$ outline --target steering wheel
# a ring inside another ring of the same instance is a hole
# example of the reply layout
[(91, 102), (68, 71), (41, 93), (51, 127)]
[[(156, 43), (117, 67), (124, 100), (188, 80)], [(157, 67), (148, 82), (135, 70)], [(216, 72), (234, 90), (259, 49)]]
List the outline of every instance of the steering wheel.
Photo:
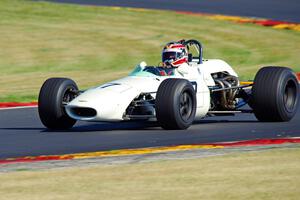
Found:
[(160, 72), (159, 69), (155, 68), (157, 67), (152, 66), (148, 66), (142, 71), (148, 72), (154, 74), (158, 76), (160, 76)]

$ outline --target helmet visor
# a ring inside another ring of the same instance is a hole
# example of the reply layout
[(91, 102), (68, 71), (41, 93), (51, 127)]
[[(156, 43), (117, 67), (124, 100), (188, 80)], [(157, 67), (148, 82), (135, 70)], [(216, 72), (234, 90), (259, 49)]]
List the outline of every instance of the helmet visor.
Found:
[(164, 52), (162, 56), (162, 60), (163, 62), (170, 61), (175, 61), (177, 57), (176, 52)]

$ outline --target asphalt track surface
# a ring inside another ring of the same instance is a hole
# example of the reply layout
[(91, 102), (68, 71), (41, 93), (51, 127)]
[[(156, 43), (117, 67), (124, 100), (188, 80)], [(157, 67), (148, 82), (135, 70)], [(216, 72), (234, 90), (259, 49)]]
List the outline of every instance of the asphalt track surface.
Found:
[(23, 109), (0, 110), (0, 159), (7, 158), (25, 156), (50, 155), (98, 151), (120, 149), (150, 147), (189, 144), (202, 144), (219, 142), (249, 140), (267, 138), (300, 137), (300, 113), (299, 109), (294, 119), (290, 122), (276, 123), (266, 123), (258, 122), (252, 114), (239, 114), (235, 116), (225, 117), (216, 117), (206, 118), (197, 122), (187, 130), (175, 131), (169, 131), (163, 130), (154, 123), (138, 123), (134, 122), (104, 123), (78, 122), (71, 131), (57, 132), (49, 131), (43, 127), (38, 117), (37, 108), (21, 108)]
[(300, 4), (299, 0), (48, 0), (48, 1), (64, 3), (71, 3), (89, 5), (94, 5), (113, 6), (145, 8), (158, 9), (173, 10), (182, 11), (201, 12), (214, 14), (235, 15), (239, 16), (256, 17), (287, 21), (292, 22), (300, 22)]

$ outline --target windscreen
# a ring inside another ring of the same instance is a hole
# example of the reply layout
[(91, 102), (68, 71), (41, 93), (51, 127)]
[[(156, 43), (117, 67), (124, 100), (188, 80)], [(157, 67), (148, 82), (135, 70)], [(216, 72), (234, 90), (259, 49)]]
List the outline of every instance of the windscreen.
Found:
[(143, 69), (139, 67), (134, 70), (130, 75), (131, 76), (141, 76), (145, 77), (154, 76), (171, 76), (175, 75), (175, 68), (166, 68), (160, 67), (148, 66)]

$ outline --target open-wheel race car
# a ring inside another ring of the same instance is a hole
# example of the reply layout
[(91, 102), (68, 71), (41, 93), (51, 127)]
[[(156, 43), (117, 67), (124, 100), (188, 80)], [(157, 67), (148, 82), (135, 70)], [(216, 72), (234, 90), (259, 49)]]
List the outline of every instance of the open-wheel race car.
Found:
[[(67, 78), (51, 78), (45, 81), (39, 93), (38, 108), (40, 119), (45, 126), (50, 129), (70, 129), (78, 120), (89, 121), (104, 121), (109, 122), (129, 120), (157, 120), (160, 126), (165, 129), (186, 129), (196, 120), (210, 116), (231, 115), (237, 113), (253, 113), (259, 121), (268, 122), (281, 122), (291, 120), (295, 114), (298, 106), (299, 96), (299, 85), (296, 77), (292, 70), (286, 67), (263, 67), (257, 73), (253, 82), (240, 82), (238, 76), (229, 64), (219, 59), (202, 59), (202, 44), (196, 40), (190, 40), (180, 42), (188, 49), (194, 49), (194, 55), (188, 52), (187, 64), (177, 67), (167, 68), (163, 66), (148, 66), (143, 61), (126, 77), (97, 86), (83, 91), (79, 90), (75, 82)], [(248, 109), (243, 108), (248, 103)]]

